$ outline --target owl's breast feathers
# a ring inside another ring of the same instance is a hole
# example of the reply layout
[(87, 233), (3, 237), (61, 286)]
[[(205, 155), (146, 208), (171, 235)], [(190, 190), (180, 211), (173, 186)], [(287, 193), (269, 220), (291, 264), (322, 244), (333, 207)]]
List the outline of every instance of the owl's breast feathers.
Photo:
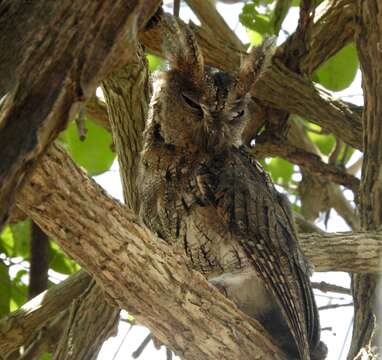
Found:
[(232, 147), (226, 151), (213, 155), (204, 154), (189, 160), (186, 155), (165, 154), (143, 157), (144, 174), (141, 178), (142, 200), (142, 215), (148, 225), (168, 242), (181, 244), (196, 268), (210, 278), (223, 273), (233, 272), (241, 268), (253, 267), (267, 289), (273, 296), (289, 326), (290, 331), (294, 338), (302, 359), (310, 359), (309, 349), (313, 350), (318, 344), (320, 336), (318, 315), (311, 288), (306, 264), (297, 242), (296, 233), (278, 194), (269, 178), (260, 165), (249, 156), (245, 150)]

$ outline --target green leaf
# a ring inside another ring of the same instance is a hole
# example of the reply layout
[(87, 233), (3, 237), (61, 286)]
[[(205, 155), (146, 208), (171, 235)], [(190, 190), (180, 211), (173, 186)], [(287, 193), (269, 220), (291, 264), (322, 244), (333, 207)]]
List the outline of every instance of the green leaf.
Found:
[(265, 168), (270, 174), (274, 182), (280, 184), (287, 185), (290, 181), (294, 171), (293, 168), (293, 164), (283, 159), (278, 157), (274, 157), (268, 162), (266, 162)]
[(13, 257), (20, 256), (25, 259), (29, 258), (29, 248), (31, 232), (31, 220), (27, 219), (16, 224), (11, 224), (10, 226), (14, 239), (15, 247), (14, 245), (14, 250), (12, 255)]
[(108, 170), (112, 164), (116, 156), (116, 154), (111, 150), (112, 138), (110, 134), (101, 127), (88, 120), (85, 120), (85, 127), (87, 130), (85, 141), (81, 141), (79, 138), (75, 122), (73, 121), (69, 124), (68, 128), (62, 133), (61, 138), (65, 147), (75, 161), (80, 165), (86, 169), (91, 176), (102, 173)]
[(261, 14), (256, 10), (256, 6), (253, 4), (245, 4), (243, 8), (242, 12), (239, 16), (239, 20), (245, 27), (249, 29), (257, 32), (261, 34), (273, 34), (273, 27), (269, 16), (265, 14)]
[(52, 242), (49, 251), (49, 265), (51, 269), (55, 271), (60, 273), (69, 275), (74, 273), (80, 269), (80, 266), (72, 260), (66, 256), (54, 242)]
[(152, 72), (156, 70), (163, 64), (163, 60), (161, 58), (151, 54), (148, 54), (147, 57), (148, 62), (149, 66), (149, 70)]
[(247, 32), (250, 42), (251, 45), (254, 46), (260, 46), (263, 41), (263, 36), (259, 33), (255, 31), (251, 30), (248, 30)]
[(52, 359), (52, 355), (49, 353), (45, 353), (39, 356), (39, 360), (50, 360)]
[(334, 136), (331, 134), (317, 134), (312, 132), (308, 132), (308, 135), (311, 140), (317, 145), (321, 153), (325, 155), (329, 155), (331, 152), (336, 141)]
[(6, 256), (10, 257), (13, 255), (14, 251), (15, 241), (10, 227), (6, 226), (0, 235), (0, 253), (4, 253)]
[(301, 206), (297, 205), (296, 203), (292, 203), (291, 206), (293, 211), (301, 214)]
[[(340, 154), (338, 158), (343, 160), (344, 165), (345, 164), (349, 161), (353, 154), (355, 150), (353, 147), (349, 146), (343, 146), (343, 148), (341, 150)], [(346, 154), (345, 152), (346, 150)]]
[(320, 84), (332, 91), (339, 91), (348, 87), (354, 80), (359, 64), (356, 50), (353, 43), (346, 46), (320, 66), (318, 70), (315, 73)]
[(23, 277), (29, 273), (24, 269), (22, 269), (17, 272), (16, 276), (12, 279), (11, 298), (11, 311), (15, 310), (24, 304), (27, 300), (28, 287), (27, 286), (23, 281)]
[(11, 282), (8, 270), (8, 268), (1, 260), (0, 263), (0, 295), (1, 293), (0, 300), (0, 317), (1, 317), (9, 313), (10, 309), (11, 289)]
[(254, 3), (260, 5), (269, 5), (275, 0), (253, 0)]

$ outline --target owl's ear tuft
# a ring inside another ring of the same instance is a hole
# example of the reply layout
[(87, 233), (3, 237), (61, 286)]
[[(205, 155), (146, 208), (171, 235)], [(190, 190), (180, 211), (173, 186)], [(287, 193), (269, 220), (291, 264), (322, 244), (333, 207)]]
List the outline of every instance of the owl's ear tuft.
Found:
[(275, 37), (271, 37), (264, 40), (262, 44), (258, 47), (253, 47), (250, 53), (246, 56), (238, 74), (234, 88), (231, 94), (232, 100), (243, 97), (249, 92), (260, 76), (264, 71), (266, 69), (271, 65), (271, 61), (274, 53), (275, 47)]
[(163, 29), (164, 35), (164, 41), (163, 46), (170, 63), (171, 69), (177, 70), (189, 77), (196, 82), (202, 81), (204, 74), (204, 64), (203, 57), (194, 35), (190, 28), (180, 20), (168, 14), (165, 14), (165, 28)]

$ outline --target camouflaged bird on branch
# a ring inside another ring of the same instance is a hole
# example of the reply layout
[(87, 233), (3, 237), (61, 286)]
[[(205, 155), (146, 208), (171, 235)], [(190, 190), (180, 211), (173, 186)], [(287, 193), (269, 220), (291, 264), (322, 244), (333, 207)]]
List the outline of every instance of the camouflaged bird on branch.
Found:
[(241, 144), (241, 135), (247, 120), (247, 106), (250, 90), (263, 70), (271, 60), (272, 47), (268, 41), (260, 47), (252, 50), (235, 76), (204, 66), (203, 57), (191, 31), (172, 18), (167, 16), (168, 30), (164, 46), (170, 60), (170, 69), (157, 78), (144, 137), (144, 148), (142, 153), (138, 183), (141, 201), (140, 215), (145, 223), (162, 238), (183, 248), (194, 268), (200, 271), (244, 312), (257, 320), (262, 324), (289, 359), (325, 359), (326, 347), (320, 340), (320, 329), (318, 313), (309, 279), (309, 268), (300, 249), (287, 201), (276, 191), (269, 177)]

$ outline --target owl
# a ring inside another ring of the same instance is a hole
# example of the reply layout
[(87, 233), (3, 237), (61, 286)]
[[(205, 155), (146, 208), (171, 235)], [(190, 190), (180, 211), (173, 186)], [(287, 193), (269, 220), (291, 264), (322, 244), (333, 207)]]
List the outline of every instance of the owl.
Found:
[(138, 183), (141, 204), (140, 215), (145, 224), (167, 242), (183, 249), (194, 268), (202, 273), (244, 312), (261, 323), (286, 355), (286, 359), (325, 359), (326, 347), (320, 340), (320, 329), (318, 313), (309, 279), (309, 268), (299, 247), (290, 209), (286, 201), (277, 191), (266, 173), (241, 143), (241, 136), (248, 119), (247, 106), (250, 97), (249, 92), (261, 72), (271, 60), (271, 51), (268, 43), (253, 50), (247, 57), (237, 74), (232, 75), (204, 65), (203, 58), (192, 32), (172, 17), (166, 16), (167, 28), (164, 46), (169, 62), (169, 69), (157, 75), (144, 136), (144, 144), (141, 156)]

